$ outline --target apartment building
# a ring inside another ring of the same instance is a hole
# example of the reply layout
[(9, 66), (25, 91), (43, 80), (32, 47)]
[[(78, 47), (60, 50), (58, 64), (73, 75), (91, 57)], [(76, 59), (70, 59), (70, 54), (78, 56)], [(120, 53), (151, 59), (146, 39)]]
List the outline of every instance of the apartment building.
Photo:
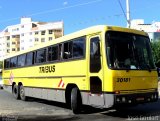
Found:
[(4, 34), (2, 31), (0, 34), (0, 60), (5, 57), (5, 53), (7, 45), (5, 41), (5, 37), (3, 36)]
[(131, 23), (131, 28), (147, 32), (148, 33), (151, 40), (151, 41), (155, 41), (160, 40), (160, 22), (153, 22), (150, 24), (145, 24), (143, 19), (134, 19), (136, 20), (132, 20)]
[(15, 53), (15, 52), (24, 50), (29, 49), (29, 48), (48, 41), (54, 41), (54, 39), (59, 37), (63, 36), (63, 21), (53, 22), (35, 22), (31, 20), (31, 18), (22, 17), (21, 20), (20, 24), (9, 26), (8, 26), (1, 32), (0, 33), (0, 60), (2, 60), (6, 55)]

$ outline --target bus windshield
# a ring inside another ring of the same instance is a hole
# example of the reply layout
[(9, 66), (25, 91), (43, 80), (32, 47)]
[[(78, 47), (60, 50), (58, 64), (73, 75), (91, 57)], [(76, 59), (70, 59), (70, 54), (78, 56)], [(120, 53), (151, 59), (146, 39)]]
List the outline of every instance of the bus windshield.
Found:
[(155, 69), (155, 66), (153, 60), (151, 51), (149, 38), (145, 36), (133, 34), (129, 33), (112, 31), (108, 31), (107, 33), (106, 31), (106, 52), (108, 64), (109, 68), (114, 69), (119, 69), (134, 70), (132, 69), (139, 70), (147, 70), (151, 71), (151, 69)]

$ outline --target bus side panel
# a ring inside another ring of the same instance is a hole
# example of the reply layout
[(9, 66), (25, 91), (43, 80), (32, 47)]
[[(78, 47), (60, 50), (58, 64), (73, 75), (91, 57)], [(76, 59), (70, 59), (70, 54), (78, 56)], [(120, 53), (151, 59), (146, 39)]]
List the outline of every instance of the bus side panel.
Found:
[(3, 85), (3, 89), (8, 92), (11, 93), (12, 93), (12, 86), (10, 85)]
[(113, 106), (114, 104), (114, 94), (108, 94), (106, 93), (104, 94), (105, 106), (103, 107), (108, 108), (109, 108)]
[(25, 87), (25, 90), (26, 96), (38, 98), (43, 99), (50, 100), (54, 101), (65, 102), (65, 97), (64, 99), (65, 95), (65, 90), (56, 90), (50, 89), (36, 88), (31, 88)]
[[(65, 102), (65, 90), (68, 84), (75, 84), (81, 92), (81, 90), (88, 90), (88, 82), (86, 76), (86, 61), (85, 59), (83, 60), (79, 60), (71, 61), (60, 63), (56, 63), (50, 64), (40, 65), (29, 67), (15, 69), (3, 71), (5, 72), (4, 78), (5, 76), (5, 84), (7, 85), (12, 85), (13, 82), (17, 83), (16, 84), (17, 86), (20, 82), (22, 84), (25, 89), (25, 95), (28, 96), (33, 97), (50, 100), (56, 101)], [(52, 67), (52, 72), (48, 72), (48, 68), (49, 69), (51, 70)], [(12, 90), (11, 86), (10, 86), (9, 90)]]

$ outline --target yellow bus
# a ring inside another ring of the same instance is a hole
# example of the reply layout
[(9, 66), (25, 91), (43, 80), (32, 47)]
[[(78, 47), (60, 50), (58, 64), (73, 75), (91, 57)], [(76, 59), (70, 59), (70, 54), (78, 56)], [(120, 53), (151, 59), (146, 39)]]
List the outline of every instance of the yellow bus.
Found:
[(126, 28), (102, 25), (97, 25), (62, 37), (35, 47), (27, 51), (19, 52), (4, 59), (3, 77), (4, 83), (4, 89), (12, 93), (16, 99), (26, 100), (28, 97), (32, 97), (62, 102), (70, 106), (74, 113), (80, 112), (82, 105), (89, 105), (102, 108), (107, 108), (119, 105), (128, 104), (138, 104), (157, 101), (158, 99), (158, 77), (155, 65), (153, 61), (149, 37), (145, 32)]

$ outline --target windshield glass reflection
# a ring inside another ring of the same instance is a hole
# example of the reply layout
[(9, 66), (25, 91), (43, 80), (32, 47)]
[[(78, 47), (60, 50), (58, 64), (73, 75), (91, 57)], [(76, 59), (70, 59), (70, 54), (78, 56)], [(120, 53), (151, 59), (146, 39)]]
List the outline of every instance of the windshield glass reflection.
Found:
[(148, 37), (132, 34), (120, 32), (119, 32), (110, 31), (106, 33), (106, 51), (108, 62), (108, 66), (113, 69), (131, 69), (148, 70), (155, 69), (155, 67), (152, 56), (149, 39)]

